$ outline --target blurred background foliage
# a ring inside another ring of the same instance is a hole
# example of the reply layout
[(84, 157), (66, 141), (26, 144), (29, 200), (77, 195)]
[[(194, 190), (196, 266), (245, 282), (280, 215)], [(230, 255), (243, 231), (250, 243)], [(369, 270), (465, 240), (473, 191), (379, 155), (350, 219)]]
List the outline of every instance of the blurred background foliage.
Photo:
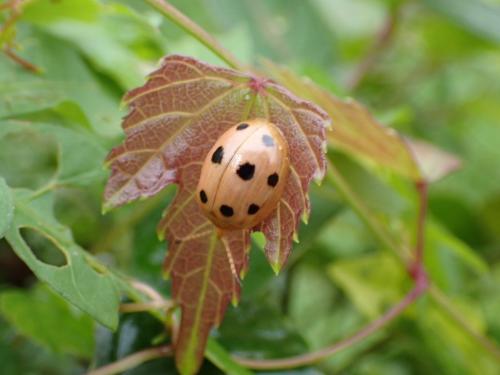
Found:
[[(409, 136), (426, 140), (461, 157), (463, 168), (431, 186), (425, 262), (432, 279), (451, 300), (456, 311), (472, 330), (500, 342), (500, 0), (237, 0), (176, 0), (171, 3), (211, 33), (245, 64), (260, 66), (263, 58), (274, 60), (341, 97), (352, 96), (367, 105), (381, 122)], [(0, 176), (7, 182), (0, 181), (0, 236), (10, 211), (9, 200), (23, 200), (16, 187), (43, 193), (54, 188), (54, 218), (72, 230), (74, 242), (91, 253), (102, 263), (149, 284), (168, 295), (168, 283), (160, 277), (165, 244), (158, 242), (154, 228), (176, 188), (170, 188), (152, 200), (135, 203), (101, 216), (100, 205), (106, 174), (101, 165), (107, 151), (122, 139), (120, 99), (125, 91), (140, 84), (165, 53), (180, 53), (222, 65), (221, 61), (195, 40), (139, 0), (32, 0), (23, 5), (15, 23), (8, 22), (10, 11), (0, 13), (2, 49), (13, 52), (40, 70), (37, 74), (0, 54)], [(319, 349), (348, 335), (395, 304), (412, 286), (403, 266), (383, 247), (328, 182), (312, 189), (313, 210), (309, 225), (303, 225), (289, 265), (275, 278), (256, 239), (239, 307), (229, 308), (225, 320), (213, 336), (229, 352), (255, 358), (277, 358)], [(122, 314), (116, 333), (106, 329), (37, 280), (4, 240), (0, 239), (0, 362), (4, 374), (79, 374), (165, 340), (161, 324), (148, 314)], [(315, 365), (282, 373), (305, 374), (500, 374), (499, 360), (428, 296), (423, 297), (387, 328), (359, 344)], [(417, 197), (411, 182), (380, 167), (360, 163), (350, 156), (332, 148), (329, 156), (381, 223), (409, 243), (413, 242)], [(40, 261), (59, 267), (68, 261), (51, 241), (35, 229), (23, 229), (22, 235)], [(126, 372), (130, 374), (176, 373), (171, 359), (152, 361)], [(201, 373), (221, 373), (208, 360)]]

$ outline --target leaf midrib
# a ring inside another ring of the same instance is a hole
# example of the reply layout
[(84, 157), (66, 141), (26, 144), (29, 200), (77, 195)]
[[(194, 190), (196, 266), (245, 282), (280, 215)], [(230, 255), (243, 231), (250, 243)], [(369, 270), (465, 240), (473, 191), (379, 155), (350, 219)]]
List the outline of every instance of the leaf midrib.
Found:
[(210, 277), (210, 273), (212, 269), (212, 265), (215, 253), (217, 241), (217, 236), (215, 232), (210, 236), (210, 242), (209, 247), (207, 251), (207, 258), (203, 275), (203, 281), (198, 301), (195, 312), (195, 320), (193, 326), (191, 327), (189, 340), (184, 357), (189, 362), (190, 358), (195, 358), (195, 351), (197, 346), (198, 336), (197, 334), (200, 330), (200, 325), (203, 308), (205, 305), (206, 293), (209, 285), (208, 281)]

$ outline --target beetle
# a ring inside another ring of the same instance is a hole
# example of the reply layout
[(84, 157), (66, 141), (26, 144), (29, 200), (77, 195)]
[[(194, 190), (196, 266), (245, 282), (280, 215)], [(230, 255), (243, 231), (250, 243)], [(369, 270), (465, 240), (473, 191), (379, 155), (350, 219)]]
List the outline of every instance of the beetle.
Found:
[(196, 192), (196, 199), (205, 215), (211, 220), (216, 227), (226, 230), (246, 229), (254, 227), (268, 217), (274, 209), (279, 201), (283, 192), (289, 172), (289, 149), (287, 141), (276, 125), (265, 119), (258, 118), (245, 121), (233, 126), (220, 136), (206, 156), (202, 168)]

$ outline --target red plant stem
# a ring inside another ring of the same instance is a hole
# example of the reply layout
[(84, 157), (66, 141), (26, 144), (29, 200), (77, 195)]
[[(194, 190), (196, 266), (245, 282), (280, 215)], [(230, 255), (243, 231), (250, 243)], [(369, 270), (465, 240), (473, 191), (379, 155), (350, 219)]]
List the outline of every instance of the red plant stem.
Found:
[[(10, 29), (14, 27), (17, 20), (21, 15), (21, 11), (20, 8), (23, 0), (12, 0), (0, 5), (0, 11), (10, 10), (10, 14), (2, 25), (0, 25), (0, 39), (3, 39), (4, 36)], [(40, 73), (41, 69), (35, 65), (22, 58), (15, 53), (12, 49), (9, 41), (4, 41), (2, 49), (6, 56), (16, 63), (20, 65), (25, 69), (34, 73)]]
[(283, 359), (269, 360), (259, 360), (247, 359), (236, 356), (233, 356), (233, 359), (240, 364), (253, 369), (282, 369), (303, 366), (317, 362), (341, 351), (357, 343), (382, 328), (397, 317), (411, 304), (420, 296), (424, 293), (428, 286), (428, 280), (424, 275), (421, 279), (417, 280), (413, 289), (396, 305), (389, 310), (382, 316), (364, 327), (353, 335), (345, 339), (338, 342), (331, 346), (315, 352)]
[(415, 186), (419, 196), (419, 209), (417, 221), (415, 255), (413, 263), (410, 265), (409, 272), (412, 277), (417, 281), (420, 273), (424, 272), (423, 261), (424, 261), (423, 257), (425, 244), (425, 226), (427, 214), (428, 200), (428, 182), (424, 180), (416, 182)]
[(14, 53), (10, 47), (6, 46), (3, 49), (3, 51), (7, 57), (8, 57), (15, 62), (20, 65), (25, 69), (29, 71), (37, 74), (41, 73), (41, 69), (37, 66), (30, 62), (22, 58), (15, 53)]
[(375, 64), (381, 55), (392, 40), (399, 16), (400, 12), (400, 6), (397, 6), (393, 9), (392, 9), (380, 31), (378, 33), (375, 41), (363, 59), (355, 69), (352, 75), (346, 84), (346, 87), (351, 91), (355, 90), (360, 84), (362, 82), (366, 75)]
[(132, 354), (108, 365), (99, 368), (91, 371), (86, 374), (89, 375), (111, 375), (121, 373), (129, 369), (136, 367), (141, 364), (148, 361), (159, 358), (170, 356), (172, 353), (172, 349), (170, 345), (165, 345), (167, 346), (156, 347), (143, 350)]

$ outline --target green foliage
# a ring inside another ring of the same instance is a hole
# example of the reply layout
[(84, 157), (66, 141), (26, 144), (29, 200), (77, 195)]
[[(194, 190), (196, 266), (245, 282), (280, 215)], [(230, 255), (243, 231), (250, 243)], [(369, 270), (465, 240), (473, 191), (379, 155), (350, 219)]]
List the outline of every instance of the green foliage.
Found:
[[(333, 177), (311, 190), (312, 213), (307, 226), (302, 226), (289, 261), (277, 278), (266, 262), (258, 236), (253, 241), (249, 270), (242, 286), (242, 301), (210, 335), (201, 373), (247, 374), (252, 371), (234, 362), (232, 355), (258, 359), (279, 358), (319, 350), (352, 334), (399, 301), (413, 285), (400, 258), (413, 249), (418, 201), (413, 180), (431, 178), (424, 261), (435, 288), (389, 325), (361, 343), (317, 363), (276, 373), (319, 374), (343, 373), (362, 374), (496, 374), (500, 365), (494, 346), (500, 342), (500, 269), (498, 253), (500, 246), (500, 106), (500, 5), (498, 0), (442, 0), (417, 2), (384, 0), (179, 1), (171, 2), (203, 27), (243, 63), (267, 73), (301, 97), (312, 99), (333, 117), (333, 130), (329, 135), (329, 159), (344, 178), (347, 197)], [(107, 171), (101, 167), (108, 151), (122, 140), (120, 103), (125, 91), (142, 84), (165, 53), (186, 53), (195, 58), (222, 65), (222, 60), (143, 2), (128, 0), (33, 0), (24, 3), (13, 25), (0, 31), (0, 44), (39, 69), (36, 74), (1, 52), (0, 59), (0, 360), (3, 374), (72, 374), (109, 364), (145, 348), (171, 343), (170, 332), (165, 332), (166, 317), (160, 310), (119, 315), (119, 302), (144, 302), (150, 299), (133, 288), (133, 278), (150, 284), (166, 298), (171, 296), (170, 284), (160, 277), (166, 244), (156, 240), (155, 227), (175, 193), (171, 188), (151, 200), (137, 202), (102, 216), (100, 210)], [(158, 374), (175, 372), (173, 358), (160, 358), (128, 370), (129, 374)], [(373, 42), (393, 14), (398, 18), (391, 36), (372, 51)], [(370, 62), (358, 85), (351, 85), (360, 65), (368, 54)], [(370, 111), (354, 102), (342, 102), (331, 95), (353, 96)], [(457, 166), (453, 153), (461, 160), (461, 169), (442, 178)], [(4, 23), (12, 12), (1, 9), (0, 23)], [(411, 152), (405, 147), (410, 137), (427, 143), (412, 143)], [(403, 142), (387, 125), (407, 136)], [(312, 79), (308, 84), (295, 77), (303, 74)], [(367, 222), (383, 230), (382, 239)], [(261, 61), (262, 56), (286, 67)]]
[[(117, 309), (119, 296), (117, 288), (112, 277), (104, 266), (95, 261), (74, 242), (68, 229), (56, 221), (52, 213), (53, 197), (51, 193), (36, 197), (36, 193), (25, 190), (20, 190), (15, 192), (15, 215), (5, 237), (19, 257), (25, 262), (39, 279), (46, 282), (63, 296), (104, 325), (113, 328), (117, 326)], [(57, 251), (62, 252), (65, 259), (64, 265), (58, 267), (44, 262), (37, 258), (33, 250), (26, 242), (21, 233), (22, 228), (32, 228), (50, 241)]]
[(94, 350), (93, 320), (87, 315), (82, 314), (79, 310), (70, 307), (64, 300), (44, 286), (38, 285), (29, 291), (9, 290), (0, 293), (0, 312), (10, 324), (22, 334), (56, 352), (72, 354), (81, 358), (91, 358)]
[(2, 212), (2, 216), (0, 216), (0, 236), (3, 237), (5, 233), (9, 228), (12, 221), (14, 208), (11, 192), (3, 178), (0, 178), (0, 212)]

